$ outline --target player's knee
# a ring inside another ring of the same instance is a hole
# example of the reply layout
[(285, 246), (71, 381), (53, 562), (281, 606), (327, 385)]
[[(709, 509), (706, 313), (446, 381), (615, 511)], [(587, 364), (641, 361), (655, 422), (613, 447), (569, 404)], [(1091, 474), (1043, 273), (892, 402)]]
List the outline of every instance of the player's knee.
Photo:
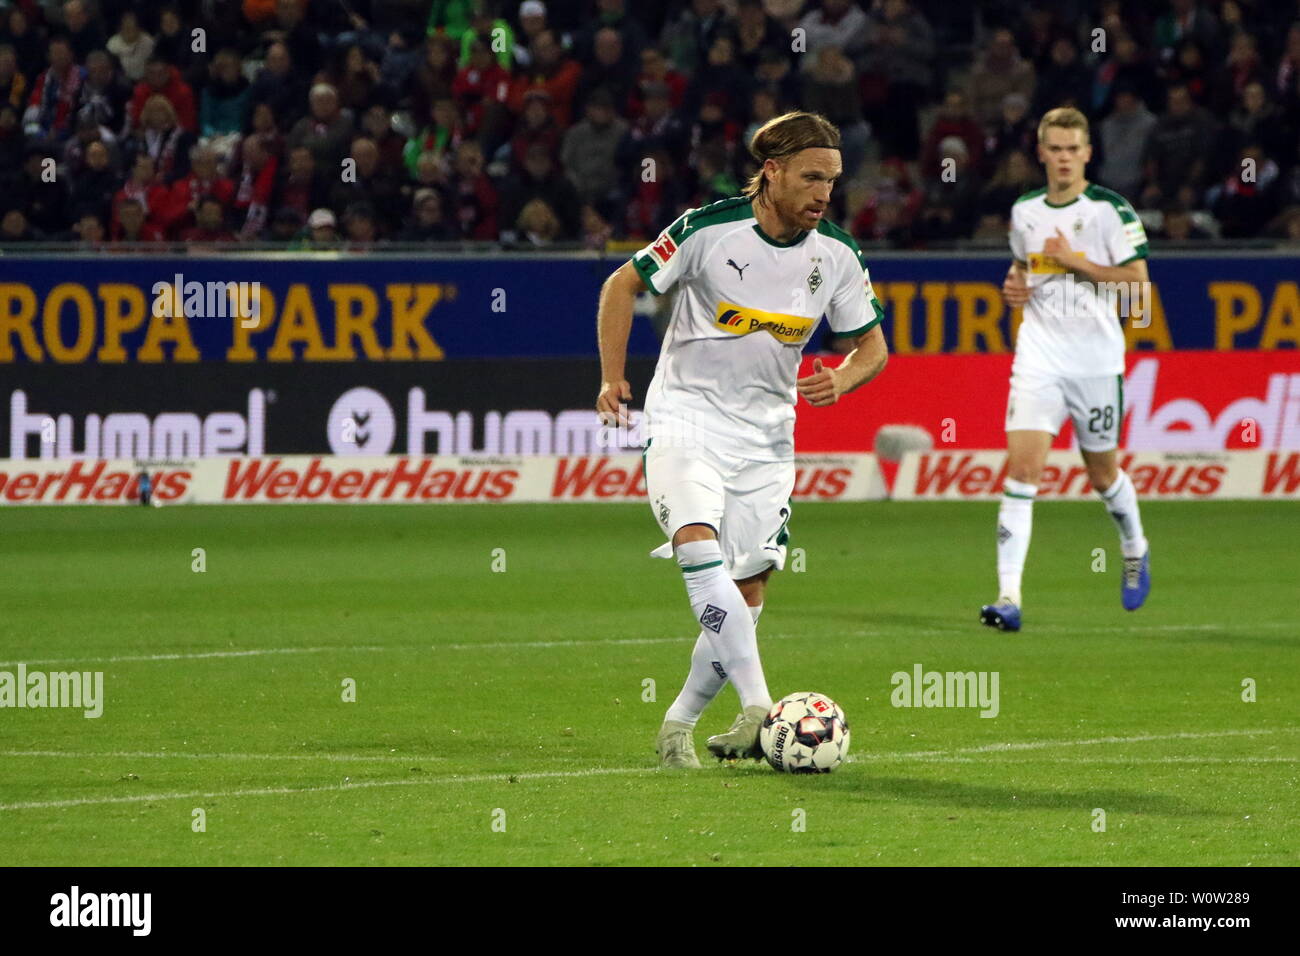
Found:
[(1098, 464), (1090, 464), (1086, 465), (1089, 481), (1095, 490), (1099, 492), (1104, 492), (1115, 482), (1118, 476), (1118, 466), (1113, 462)]
[(751, 607), (761, 606), (764, 602), (765, 586), (771, 574), (770, 567), (757, 575), (735, 581), (737, 586), (745, 600), (746, 604)]
[(1008, 477), (1015, 481), (1037, 486), (1041, 476), (1042, 467), (1039, 463), (1021, 462), (1013, 460), (1008, 463)]
[(711, 526), (702, 524), (688, 524), (677, 530), (673, 537), (672, 542), (674, 547), (690, 542), (708, 540), (717, 538), (716, 532)]

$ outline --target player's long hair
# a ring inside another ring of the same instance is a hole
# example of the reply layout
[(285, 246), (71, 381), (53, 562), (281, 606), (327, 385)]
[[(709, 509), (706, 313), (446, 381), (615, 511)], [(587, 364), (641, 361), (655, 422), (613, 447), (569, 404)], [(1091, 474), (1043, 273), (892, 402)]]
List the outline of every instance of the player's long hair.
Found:
[(768, 188), (763, 168), (766, 159), (782, 159), (809, 148), (841, 149), (841, 138), (837, 127), (821, 115), (802, 111), (794, 111), (772, 118), (756, 131), (748, 145), (749, 150), (759, 167), (746, 184), (742, 194), (752, 199), (763, 196)]

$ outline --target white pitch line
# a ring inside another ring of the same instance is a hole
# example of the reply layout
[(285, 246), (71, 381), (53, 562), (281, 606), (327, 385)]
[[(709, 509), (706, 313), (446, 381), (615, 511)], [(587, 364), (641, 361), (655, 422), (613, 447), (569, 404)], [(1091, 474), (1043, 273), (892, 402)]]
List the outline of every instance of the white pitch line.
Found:
[(941, 750), (900, 752), (891, 754), (867, 754), (854, 756), (854, 760), (924, 759), (969, 754), (996, 753), (1035, 750), (1059, 747), (1087, 746), (1192, 739), (1207, 739), (1229, 737), (1267, 735), (1278, 733), (1300, 733), (1298, 728), (1271, 728), (1248, 730), (1233, 730), (1202, 732), (1190, 732), (1122, 737), (1113, 736), (1078, 740), (1035, 741), (997, 743), (972, 747)]
[(320, 761), (349, 763), (354, 762), (390, 762), (415, 764), (446, 761), (446, 757), (423, 755), (403, 756), (390, 754), (382, 755), (307, 754), (233, 753), (198, 753), (130, 751), (80, 752), (28, 750), (0, 751), (0, 757), (24, 758), (119, 759), (169, 759), (214, 760)]
[[(572, 771), (503, 773), (463, 776), (436, 775), (415, 780), (370, 781), (302, 788), (268, 788), (215, 792), (200, 792), (81, 798), (62, 800), (0, 804), (0, 811), (31, 809), (51, 809), (92, 805), (107, 805), (181, 799), (300, 794), (395, 786), (580, 778), (593, 776), (634, 775), (658, 772), (658, 768), (643, 767), (639, 768), (600, 768)], [(1300, 728), (1281, 728), (1096, 738), (1079, 741), (1037, 741), (997, 744), (943, 751), (909, 751), (892, 754), (870, 754), (851, 757), (850, 762), (922, 759), (928, 762), (977, 762), (959, 754), (1009, 752), (1065, 746), (1080, 746), (1182, 739), (1200, 739), (1300, 732)], [(1213, 759), (1185, 758), (1187, 762), (1217, 762)], [(40, 752), (55, 756), (75, 756), (65, 752)], [(1051, 762), (1084, 762), (1076, 760), (1044, 758)], [(86, 758), (113, 754), (85, 754)], [(27, 752), (19, 755), (34, 756), (38, 752)], [(1116, 763), (1124, 762), (1122, 758), (1115, 758)], [(330, 755), (322, 755), (321, 759), (329, 759)]]
[(285, 795), (331, 792), (398, 786), (423, 786), (462, 783), (509, 782), (601, 776), (646, 774), (659, 772), (657, 767), (634, 768), (597, 768), (575, 771), (503, 773), (468, 776), (439, 776), (415, 779), (369, 781), (299, 788), (275, 787), (225, 791), (151, 794), (0, 804), (0, 811), (31, 809), (52, 809), (94, 805), (124, 804), (182, 799), (214, 799), (250, 796)]
[[(269, 655), (292, 655), (334, 652), (450, 651), (500, 649), (543, 649), (577, 647), (612, 647), (685, 643), (696, 639), (689, 636), (617, 639), (472, 642), (426, 645), (349, 645), (297, 648), (291, 647), (154, 654), (0, 661), (0, 667), (27, 665), (144, 662), (254, 657)], [(1038, 625), (1037, 629), (1049, 632), (1074, 633), (1108, 633), (1141, 635), (1145, 633), (1220, 630), (1223, 626), (1215, 624), (1169, 625), (1145, 626), (1095, 626)], [(971, 632), (972, 628), (955, 625), (947, 628), (922, 628), (909, 630), (909, 635), (918, 637), (953, 636)], [(1250, 629), (1300, 629), (1296, 622), (1253, 622)], [(856, 629), (842, 633), (847, 637), (885, 637), (885, 632), (869, 629)], [(807, 636), (794, 633), (777, 632), (760, 634), (762, 640), (788, 640)]]

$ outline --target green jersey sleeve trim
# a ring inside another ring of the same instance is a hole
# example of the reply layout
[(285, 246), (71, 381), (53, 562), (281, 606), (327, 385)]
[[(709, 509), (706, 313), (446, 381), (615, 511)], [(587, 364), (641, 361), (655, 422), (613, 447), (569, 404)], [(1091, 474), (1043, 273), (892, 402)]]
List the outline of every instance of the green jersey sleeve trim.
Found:
[(633, 256), (631, 260), (635, 269), (651, 293), (658, 296), (662, 293), (655, 287), (652, 280), (654, 273), (658, 271), (658, 266), (649, 260), (649, 255), (638, 259), (639, 253), (638, 256)]
[(868, 332), (873, 328), (880, 324), (883, 318), (883, 312), (878, 303), (874, 303), (876, 315), (870, 322), (859, 328), (854, 330), (839, 332), (832, 330), (832, 335), (836, 337), (858, 337)]
[(1116, 265), (1121, 266), (1126, 265), (1135, 261), (1146, 259), (1148, 258), (1148, 244), (1144, 244), (1137, 249), (1136, 254)]

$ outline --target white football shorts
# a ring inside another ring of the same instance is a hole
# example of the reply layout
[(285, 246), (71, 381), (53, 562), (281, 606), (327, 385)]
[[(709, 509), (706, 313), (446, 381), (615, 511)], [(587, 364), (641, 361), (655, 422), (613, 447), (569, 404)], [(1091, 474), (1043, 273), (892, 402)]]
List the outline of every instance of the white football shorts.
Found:
[(1079, 447), (1087, 451), (1099, 452), (1117, 449), (1123, 416), (1123, 375), (1078, 378), (1013, 372), (1006, 412), (1006, 431), (1031, 430), (1058, 433), (1067, 416), (1073, 421)]
[(710, 525), (718, 534), (725, 567), (735, 580), (751, 577), (771, 567), (783, 569), (787, 553), (788, 527), (795, 476), (795, 462), (750, 461), (704, 446), (681, 447), (652, 440), (645, 453), (645, 477), (649, 501), (656, 520), (669, 542), (651, 552), (652, 557), (673, 558), (672, 538), (679, 529), (690, 524)]

